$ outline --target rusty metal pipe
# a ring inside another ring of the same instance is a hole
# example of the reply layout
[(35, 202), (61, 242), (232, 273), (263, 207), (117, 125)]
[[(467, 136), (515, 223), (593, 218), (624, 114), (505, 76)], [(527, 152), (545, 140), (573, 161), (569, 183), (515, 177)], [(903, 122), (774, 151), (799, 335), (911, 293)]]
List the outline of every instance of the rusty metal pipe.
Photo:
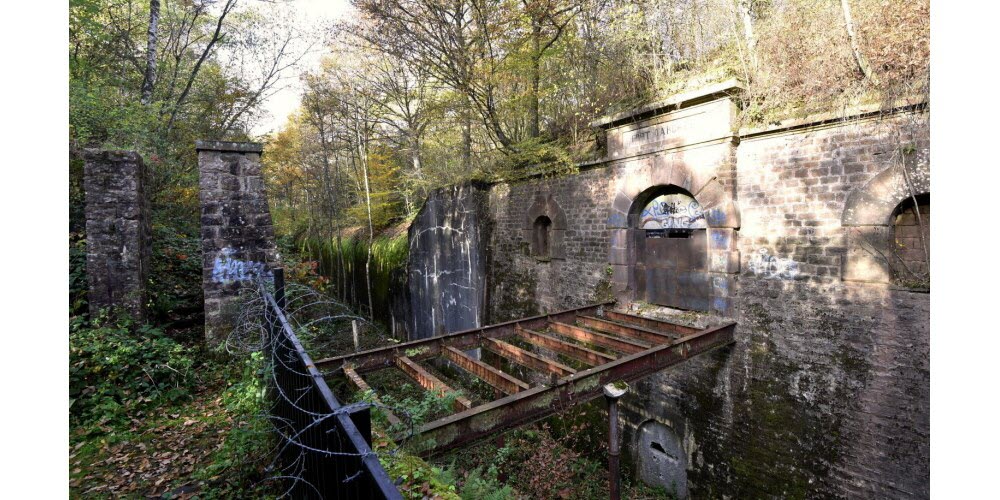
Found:
[(621, 499), (620, 484), (619, 459), (620, 455), (620, 442), (618, 428), (618, 400), (628, 392), (628, 385), (623, 382), (615, 382), (604, 386), (604, 394), (608, 404), (609, 422), (609, 473), (610, 477), (609, 494), (611, 500), (617, 500)]

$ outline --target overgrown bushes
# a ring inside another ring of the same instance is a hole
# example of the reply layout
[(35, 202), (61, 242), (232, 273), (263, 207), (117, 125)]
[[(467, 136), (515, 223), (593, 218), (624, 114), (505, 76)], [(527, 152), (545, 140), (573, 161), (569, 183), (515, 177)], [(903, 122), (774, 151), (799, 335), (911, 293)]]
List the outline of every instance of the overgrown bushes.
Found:
[(176, 402), (189, 396), (194, 373), (195, 359), (191, 350), (165, 335), (162, 330), (145, 324), (133, 330), (131, 321), (126, 318), (112, 324), (87, 325), (78, 319), (71, 324), (70, 341), (70, 375), (69, 379), (71, 424), (82, 425), (113, 423), (124, 420), (130, 411)]

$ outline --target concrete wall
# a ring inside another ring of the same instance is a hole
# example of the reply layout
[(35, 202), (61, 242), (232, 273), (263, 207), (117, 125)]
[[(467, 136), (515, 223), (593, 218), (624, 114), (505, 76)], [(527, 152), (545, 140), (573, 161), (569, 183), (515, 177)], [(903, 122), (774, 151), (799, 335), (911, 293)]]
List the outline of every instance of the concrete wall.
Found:
[(201, 231), (203, 254), (203, 283), (205, 306), (205, 332), (207, 343), (214, 345), (224, 342), (232, 328), (234, 318), (238, 311), (238, 298), (241, 287), (260, 277), (268, 277), (278, 261), (272, 221), (266, 199), (260, 162), (261, 144), (207, 141), (198, 141), (199, 183), (201, 208)]
[(145, 187), (147, 172), (141, 156), (134, 151), (107, 151), (89, 150), (84, 152), (85, 170), (84, 180), (87, 253), (88, 301), (91, 315), (96, 316), (101, 308), (119, 306), (141, 321), (145, 317), (146, 285), (151, 263), (151, 226), (148, 194)]
[[(739, 322), (736, 344), (644, 380), (626, 403), (625, 419), (632, 431), (649, 419), (666, 424), (682, 439), (688, 471), (687, 486), (694, 497), (925, 497), (929, 495), (929, 294), (892, 286), (893, 268), (868, 247), (884, 249), (893, 209), (908, 196), (900, 181), (904, 167), (917, 192), (929, 192), (927, 113), (903, 110), (887, 116), (859, 113), (853, 120), (815, 120), (758, 130), (726, 131), (732, 103), (706, 104), (703, 97), (676, 103), (665, 111), (698, 123), (689, 126), (680, 121), (661, 133), (653, 125), (671, 122), (651, 111), (607, 121), (610, 162), (586, 166), (576, 175), (492, 186), (489, 197), (493, 225), (489, 323), (616, 297), (628, 302), (634, 297), (634, 275), (629, 273), (628, 210), (652, 185), (675, 184), (692, 193), (706, 209), (719, 209), (709, 221), (712, 298), (706, 309), (707, 322), (730, 316)], [(561, 236), (564, 259), (540, 260), (530, 254), (525, 229), (539, 198), (565, 212), (565, 228)]]
[(489, 256), (490, 225), (485, 206), (487, 195), (482, 186), (466, 184), (437, 190), (431, 194), (409, 228), (408, 280), (410, 317), (407, 326), (410, 339), (426, 338), (431, 336), (460, 331), (481, 326), (486, 311), (486, 269)]

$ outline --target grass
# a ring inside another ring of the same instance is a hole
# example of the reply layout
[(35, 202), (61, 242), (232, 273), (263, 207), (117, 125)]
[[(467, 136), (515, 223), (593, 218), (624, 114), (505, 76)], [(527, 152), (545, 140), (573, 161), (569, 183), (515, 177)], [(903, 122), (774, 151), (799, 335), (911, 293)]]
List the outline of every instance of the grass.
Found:
[[(339, 246), (335, 239), (305, 239), (299, 244), (302, 257), (319, 261), (318, 272), (330, 280), (339, 299), (356, 307), (368, 307), (368, 295), (365, 267), (368, 260), (368, 241), (346, 238), (340, 241)], [(371, 246), (371, 257), (370, 274), (372, 298), (372, 318), (388, 326), (391, 316), (391, 303), (393, 291), (405, 285), (406, 279), (404, 275), (408, 257), (408, 241), (406, 233), (393, 238), (385, 237), (375, 237)], [(345, 266), (339, 266), (342, 260)]]

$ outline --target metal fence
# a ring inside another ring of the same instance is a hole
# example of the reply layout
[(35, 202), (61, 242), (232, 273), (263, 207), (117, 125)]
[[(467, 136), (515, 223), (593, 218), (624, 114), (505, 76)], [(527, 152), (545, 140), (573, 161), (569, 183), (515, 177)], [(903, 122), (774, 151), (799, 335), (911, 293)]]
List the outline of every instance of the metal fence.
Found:
[(402, 498), (371, 448), (371, 419), (368, 405), (341, 405), (295, 334), (284, 312), (285, 304), (283, 274), (279, 268), (274, 274), (275, 294), (262, 287), (264, 323), (269, 337), (265, 350), (272, 368), (268, 390), (273, 404), (270, 415), (279, 436), (278, 461), (281, 470), (279, 477), (287, 484), (287, 495), (296, 498), (354, 499)]

